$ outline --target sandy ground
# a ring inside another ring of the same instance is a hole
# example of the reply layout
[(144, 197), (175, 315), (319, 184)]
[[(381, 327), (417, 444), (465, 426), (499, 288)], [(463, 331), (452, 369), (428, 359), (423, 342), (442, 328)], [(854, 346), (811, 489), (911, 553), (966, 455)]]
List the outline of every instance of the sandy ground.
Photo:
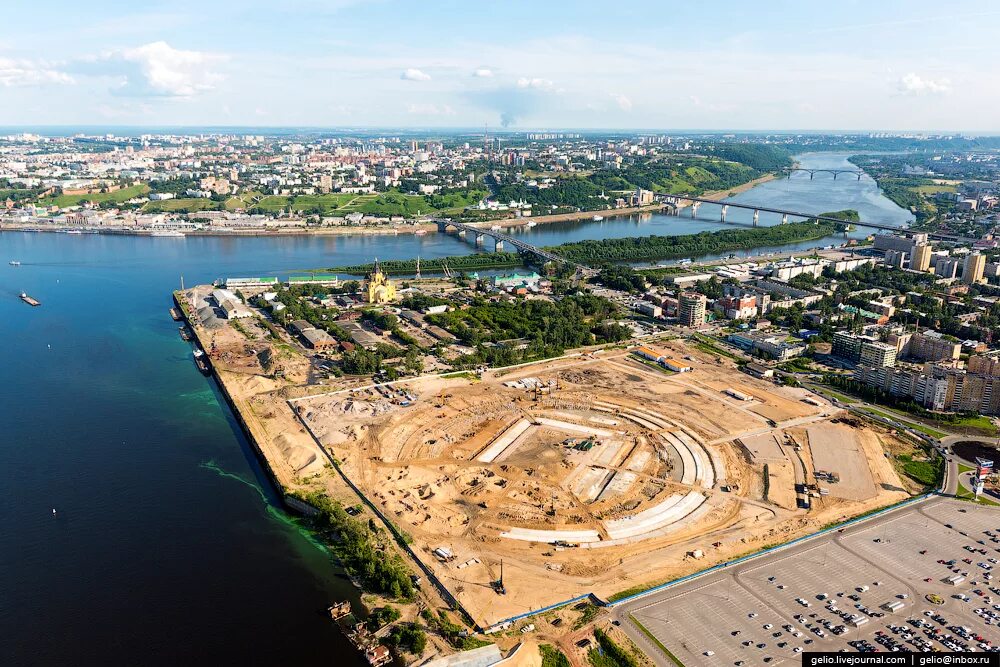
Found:
[(861, 432), (842, 424), (821, 424), (810, 426), (807, 430), (810, 449), (816, 469), (839, 473), (841, 481), (822, 485), (829, 490), (831, 497), (853, 500), (866, 500), (876, 495), (876, 489), (868, 463), (877, 463), (884, 456), (877, 456), (873, 462), (867, 455), (869, 451), (861, 445)]
[[(857, 445), (858, 471), (875, 489), (867, 499), (816, 498), (810, 511), (795, 509), (794, 485), (801, 478), (799, 455), (810, 472), (814, 469), (806, 430), (830, 428), (830, 420), (843, 415), (828, 404), (814, 406), (801, 401), (807, 395), (738, 373), (729, 360), (718, 360), (675, 340), (659, 345), (679, 358), (690, 357), (694, 373), (666, 374), (630, 359), (627, 351), (613, 350), (488, 374), (480, 381), (424, 377), (377, 390), (357, 379), (320, 384), (303, 352), (289, 338), (270, 339), (262, 328), (244, 321), (239, 332), (228, 325), (199, 333), (224, 384), (281, 484), (289, 489), (320, 489), (350, 505), (358, 500), (335, 471), (324, 465), (328, 454), (340, 462), (343, 471), (385, 515), (411, 536), (417, 557), (430, 568), (483, 626), (589, 592), (605, 598), (628, 589), (652, 585), (805, 533), (832, 521), (893, 502), (908, 495), (882, 449), (902, 446), (887, 432), (840, 425)], [(591, 547), (518, 540), (504, 535), (519, 530), (569, 531), (594, 535)], [(643, 530), (620, 544), (611, 539), (610, 527), (633, 525), (639, 516), (653, 516), (655, 529)], [(662, 506), (694, 493), (695, 508), (660, 524)], [(763, 455), (756, 461), (742, 440), (764, 443), (770, 476), (768, 496), (764, 498)], [(747, 404), (722, 394), (729, 387), (755, 397)], [(501, 562), (506, 595), (498, 595), (491, 584), (500, 578)], [(524, 387), (536, 379), (545, 389), (539, 394)], [(433, 555), (441, 547), (455, 556), (445, 561)], [(509, 430), (522, 419), (530, 424), (520, 433)], [(797, 454), (788, 443), (789, 436), (805, 446)], [(416, 399), (408, 408), (402, 404), (405, 393)]]
[[(669, 375), (633, 361), (623, 351), (529, 366), (478, 382), (439, 380), (404, 383), (404, 389), (417, 397), (416, 405), (404, 408), (371, 391), (327, 395), (296, 402), (300, 414), (368, 496), (412, 536), (420, 556), (483, 625), (589, 592), (605, 597), (635, 586), (652, 584), (812, 530), (833, 519), (893, 501), (901, 485), (891, 466), (877, 469), (881, 486), (870, 496), (851, 501), (830, 497), (815, 500), (812, 511), (795, 510), (795, 486), (803, 472), (786, 441), (782, 425), (825, 428), (834, 408), (803, 403), (804, 392), (784, 389), (739, 373), (674, 341), (664, 346), (695, 359), (693, 374)], [(514, 529), (596, 532), (601, 542), (608, 541), (607, 522), (634, 516), (672, 497), (696, 490), (705, 496), (699, 508), (661, 531), (620, 546), (585, 548), (516, 540), (503, 536)], [(708, 465), (723, 474), (729, 491), (723, 491), (719, 480), (709, 486), (681, 483), (676, 456), (668, 455), (664, 433), (682, 433), (700, 448)], [(767, 445), (770, 479), (768, 499), (763, 499), (763, 467), (736, 438), (748, 433)], [(544, 395), (502, 384), (537, 377), (548, 389)], [(590, 433), (603, 433), (586, 453), (566, 444), (586, 439)], [(882, 460), (878, 437), (856, 451)], [(730, 387), (755, 397), (750, 403), (737, 402), (721, 392)], [(508, 441), (502, 439), (521, 419), (534, 424)], [(499, 578), (502, 560), (506, 595), (497, 596), (490, 584)], [(496, 442), (501, 450), (492, 461), (481, 460)], [(432, 552), (444, 548), (455, 557), (443, 562)], [(872, 479), (863, 457), (858, 477)], [(803, 428), (797, 428), (800, 442), (809, 447)], [(769, 417), (780, 424), (775, 430), (766, 423)], [(706, 554), (697, 560), (690, 555), (698, 549)]]

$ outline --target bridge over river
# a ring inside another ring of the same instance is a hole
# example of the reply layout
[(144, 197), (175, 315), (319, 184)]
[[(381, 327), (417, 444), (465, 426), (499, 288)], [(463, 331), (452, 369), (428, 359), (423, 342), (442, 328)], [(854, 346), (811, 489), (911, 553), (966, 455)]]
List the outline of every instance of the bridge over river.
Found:
[[(726, 200), (717, 200), (687, 195), (671, 195), (655, 193), (654, 199), (671, 206), (674, 215), (679, 215), (682, 202), (690, 202), (691, 216), (696, 218), (698, 210), (702, 204), (708, 204), (720, 206), (720, 220), (725, 223), (729, 207), (753, 211), (753, 227), (758, 226), (760, 212), (777, 214), (782, 216), (781, 224), (786, 224), (790, 217), (853, 225), (859, 227), (896, 232), (903, 232), (905, 228), (885, 224), (861, 221), (846, 221), (835, 217), (730, 201)], [(970, 243), (977, 240), (956, 235), (930, 232), (928, 237), (948, 241)]]
[(485, 237), (493, 239), (495, 252), (503, 251), (507, 243), (523, 255), (529, 255), (543, 263), (549, 261), (567, 264), (586, 274), (595, 273), (592, 268), (566, 259), (544, 249), (496, 229), (476, 227), (469, 224), (456, 222), (449, 219), (435, 219), (438, 231), (444, 233), (451, 228), (455, 230), (459, 236), (466, 238), (471, 234), (477, 247), (483, 246)]

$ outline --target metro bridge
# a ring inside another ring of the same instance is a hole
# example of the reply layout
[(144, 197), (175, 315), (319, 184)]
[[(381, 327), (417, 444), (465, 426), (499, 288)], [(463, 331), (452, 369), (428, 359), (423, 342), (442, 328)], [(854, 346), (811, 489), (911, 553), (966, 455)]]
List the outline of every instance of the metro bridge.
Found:
[(865, 173), (863, 170), (851, 169), (806, 168), (798, 167), (782, 168), (780, 171), (786, 174), (786, 178), (790, 178), (793, 172), (808, 172), (811, 181), (817, 173), (825, 173), (833, 175), (833, 180), (837, 180), (838, 176), (844, 174), (855, 176), (858, 182)]
[(484, 239), (488, 237), (493, 240), (495, 252), (499, 252), (504, 250), (506, 243), (515, 248), (520, 254), (531, 256), (543, 263), (549, 261), (567, 264), (586, 274), (594, 273), (593, 269), (584, 265), (573, 262), (516, 237), (494, 229), (476, 227), (469, 224), (456, 222), (446, 218), (444, 219), (434, 219), (438, 232), (445, 233), (452, 227), (461, 238), (472, 238), (475, 245), (481, 248), (484, 244)]

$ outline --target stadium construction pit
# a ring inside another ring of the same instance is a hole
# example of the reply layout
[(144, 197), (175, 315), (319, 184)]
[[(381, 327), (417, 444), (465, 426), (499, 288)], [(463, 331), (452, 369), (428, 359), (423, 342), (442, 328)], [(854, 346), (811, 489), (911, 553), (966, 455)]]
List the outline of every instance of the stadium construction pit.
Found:
[[(296, 402), (297, 413), (317, 439), (340, 461), (343, 472), (388, 519), (413, 538), (413, 550), (482, 626), (586, 593), (606, 597), (624, 589), (652, 584), (793, 536), (848, 513), (856, 513), (906, 496), (892, 470), (869, 470), (864, 456), (885, 458), (855, 442), (852, 466), (864, 468), (864, 483), (853, 493), (816, 498), (809, 510), (795, 508), (795, 482), (809, 466), (808, 438), (823, 439), (823, 461), (829, 460), (833, 440), (824, 429), (852, 432), (850, 425), (830, 423), (838, 411), (805, 390), (778, 387), (737, 372), (726, 360), (715, 360), (674, 342), (670, 351), (691, 359), (694, 372), (670, 375), (621, 350), (530, 365), (495, 378), (489, 374), (481, 380), (431, 378), (386, 388), (336, 392)], [(739, 439), (774, 435), (766, 468)], [(804, 451), (794, 451), (789, 442), (805, 441)], [(780, 472), (764, 474), (787, 463), (787, 479)], [(502, 564), (504, 594), (496, 592)]]

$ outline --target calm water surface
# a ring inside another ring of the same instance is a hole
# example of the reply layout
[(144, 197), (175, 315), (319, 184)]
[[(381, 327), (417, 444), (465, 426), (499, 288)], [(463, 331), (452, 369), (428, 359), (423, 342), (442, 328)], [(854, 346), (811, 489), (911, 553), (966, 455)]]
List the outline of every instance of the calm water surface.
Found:
[[(275, 494), (212, 382), (197, 373), (168, 313), (170, 292), (183, 276), (188, 285), (228, 276), (287, 275), (302, 269), (417, 256), (427, 258), (473, 251), (471, 246), (451, 236), (260, 238), (156, 238), (2, 232), (0, 250), (0, 468), (0, 664), (175, 664), (181, 660), (297, 664), (362, 664), (321, 613), (328, 603), (354, 594), (334, 562), (277, 507)], [(879, 195), (874, 182), (800, 177), (765, 184), (735, 199), (810, 212), (857, 208), (866, 219), (903, 224), (911, 217)], [(542, 246), (589, 238), (688, 233), (723, 227), (705, 205), (702, 219), (658, 215), (536, 227), (521, 233)], [(844, 156), (826, 154), (799, 158), (808, 166), (844, 166)], [(22, 289), (44, 303), (33, 309), (16, 299)], [(736, 224), (750, 222), (731, 212)]]

